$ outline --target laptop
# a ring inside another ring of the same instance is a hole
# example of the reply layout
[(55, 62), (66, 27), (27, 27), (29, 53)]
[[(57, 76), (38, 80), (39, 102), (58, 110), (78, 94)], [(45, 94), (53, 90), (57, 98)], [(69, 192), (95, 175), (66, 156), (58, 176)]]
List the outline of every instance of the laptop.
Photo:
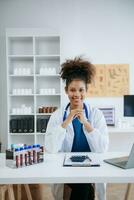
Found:
[(131, 151), (129, 155), (129, 156), (115, 158), (109, 159), (105, 159), (104, 162), (108, 163), (115, 166), (125, 169), (127, 169), (134, 168), (134, 143), (131, 150)]

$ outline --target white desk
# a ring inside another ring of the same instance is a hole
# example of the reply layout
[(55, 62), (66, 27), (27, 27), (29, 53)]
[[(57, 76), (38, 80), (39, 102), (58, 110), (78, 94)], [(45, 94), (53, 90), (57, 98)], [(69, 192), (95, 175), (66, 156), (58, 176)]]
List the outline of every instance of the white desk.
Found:
[(112, 126), (110, 127), (109, 125), (108, 130), (109, 132), (114, 133), (125, 133), (123, 134), (133, 133), (134, 135), (134, 127), (123, 128), (115, 127), (117, 126), (113, 127)]
[[(100, 167), (63, 167), (63, 162), (64, 156), (63, 152), (58, 154), (46, 154), (45, 157), (45, 162), (40, 164), (35, 165), (21, 168), (17, 169), (12, 169), (5, 166), (4, 168), (0, 168), (0, 184), (12, 184), (43, 183), (103, 183), (101, 182), (110, 183), (134, 183), (134, 169), (131, 169), (125, 170), (102, 162)], [(100, 154), (88, 153), (91, 158), (95, 158), (101, 160), (105, 158), (109, 158), (114, 157), (127, 155), (124, 153), (114, 152), (110, 153)]]

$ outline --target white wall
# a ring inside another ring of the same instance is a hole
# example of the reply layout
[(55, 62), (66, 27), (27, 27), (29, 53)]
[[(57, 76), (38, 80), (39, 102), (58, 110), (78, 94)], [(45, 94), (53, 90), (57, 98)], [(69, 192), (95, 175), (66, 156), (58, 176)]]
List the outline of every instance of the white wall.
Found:
[[(5, 0), (0, 2), (0, 112), (1, 116), (0, 123), (0, 137), (2, 141), (6, 141), (6, 74), (5, 51), (5, 28), (42, 28), (46, 29), (46, 33), (59, 33), (62, 37), (61, 45), (62, 62), (66, 58), (74, 57), (81, 54), (90, 59), (94, 63), (130, 63), (130, 93), (134, 95), (133, 73), (134, 75), (134, 61), (133, 57), (134, 53), (134, 28), (133, 24), (134, 18), (134, 1), (132, 0), (93, 0), (28, 0)], [(91, 98), (91, 103), (94, 105), (114, 105), (116, 109), (116, 119), (123, 116), (123, 98)]]

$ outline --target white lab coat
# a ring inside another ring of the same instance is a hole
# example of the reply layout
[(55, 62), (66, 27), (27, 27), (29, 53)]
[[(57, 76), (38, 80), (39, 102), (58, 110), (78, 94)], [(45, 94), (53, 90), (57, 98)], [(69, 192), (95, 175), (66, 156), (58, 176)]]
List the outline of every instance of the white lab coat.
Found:
[[(52, 153), (61, 152), (70, 152), (72, 148), (74, 136), (74, 132), (72, 123), (70, 123), (66, 129), (62, 128), (61, 125), (63, 122), (63, 117), (65, 109), (66, 106), (62, 106), (64, 107), (55, 111), (50, 118), (47, 128), (45, 139), (45, 148), (48, 152)], [(83, 125), (83, 132), (84, 132), (92, 152), (100, 152), (100, 153), (104, 152), (108, 150), (109, 140), (108, 132), (107, 127), (104, 116), (103, 115), (101, 111), (96, 108), (92, 108), (89, 104), (89, 102), (85, 102), (86, 105), (88, 110), (88, 120), (90, 121), (92, 128), (93, 126), (93, 131), (89, 133), (87, 131)], [(105, 184), (101, 183), (97, 183), (99, 184), (96, 184), (96, 192), (99, 200), (104, 200), (106, 199), (105, 188)], [(69, 108), (67, 111), (67, 116), (69, 113)]]

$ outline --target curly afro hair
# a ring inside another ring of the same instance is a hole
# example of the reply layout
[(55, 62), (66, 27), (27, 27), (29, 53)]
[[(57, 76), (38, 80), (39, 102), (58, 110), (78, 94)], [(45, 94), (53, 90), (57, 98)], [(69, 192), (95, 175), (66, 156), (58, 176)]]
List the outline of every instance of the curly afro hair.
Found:
[(68, 85), (72, 82), (70, 81), (77, 80), (81, 80), (85, 82), (85, 83), (87, 87), (87, 84), (91, 83), (94, 77), (95, 73), (95, 66), (88, 61), (83, 59), (80, 57), (76, 57), (72, 60), (73, 59), (66, 60), (66, 62), (65, 62), (61, 65), (61, 69), (60, 73), (61, 77), (66, 83), (66, 87), (68, 87)]

